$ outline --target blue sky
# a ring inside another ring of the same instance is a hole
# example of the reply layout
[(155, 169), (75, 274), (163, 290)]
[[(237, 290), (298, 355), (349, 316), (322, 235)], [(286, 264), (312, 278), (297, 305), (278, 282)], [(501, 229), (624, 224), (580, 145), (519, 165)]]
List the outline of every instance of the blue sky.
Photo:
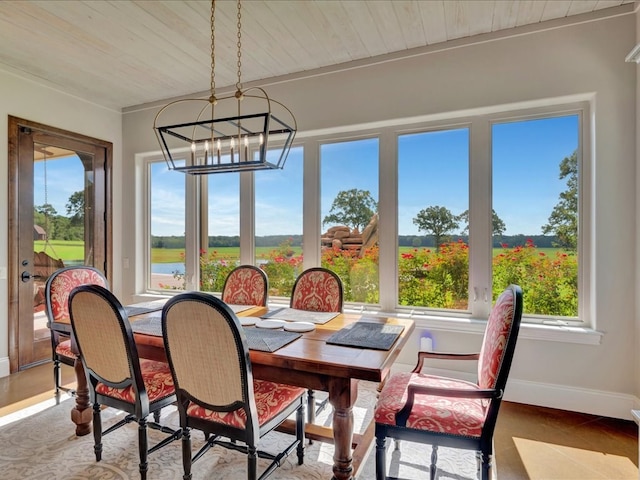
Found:
[[(498, 124), (493, 126), (492, 136), (493, 174), (493, 208), (506, 225), (506, 234), (540, 234), (567, 181), (559, 179), (559, 163), (578, 147), (578, 116), (571, 116)], [(461, 129), (405, 135), (399, 139), (399, 205), (398, 228), (401, 235), (422, 234), (412, 222), (421, 209), (431, 206), (444, 206), (456, 215), (469, 208), (469, 130)], [(256, 235), (302, 234), (302, 147), (293, 147), (283, 170), (255, 172)], [(378, 182), (378, 139), (366, 139), (357, 141), (326, 144), (321, 147), (321, 219), (328, 214), (333, 200), (339, 191), (355, 188), (370, 191), (375, 200), (379, 199)], [(167, 170), (162, 162), (153, 168), (152, 210), (154, 218), (152, 235), (182, 235), (184, 231), (184, 174)], [(209, 213), (210, 235), (239, 235), (239, 174), (217, 174), (209, 176)], [(79, 159), (47, 161), (49, 201), (60, 214), (66, 214), (65, 204), (72, 193), (84, 188)], [(35, 205), (44, 203), (43, 163), (38, 162), (35, 173)]]

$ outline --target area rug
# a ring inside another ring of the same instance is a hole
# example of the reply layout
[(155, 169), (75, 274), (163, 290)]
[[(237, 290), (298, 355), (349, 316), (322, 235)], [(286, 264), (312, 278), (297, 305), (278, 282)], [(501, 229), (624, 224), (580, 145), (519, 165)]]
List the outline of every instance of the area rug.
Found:
[[(39, 412), (22, 418), (0, 428), (0, 479), (8, 480), (127, 480), (139, 478), (138, 465), (137, 424), (129, 424), (104, 437), (102, 461), (96, 463), (93, 451), (93, 435), (76, 437), (69, 413), (74, 404), (72, 398)], [(333, 445), (321, 442), (314, 442), (305, 449), (305, 464), (299, 467), (295, 451), (270, 478), (274, 480), (329, 480), (332, 475)], [(241, 480), (246, 478), (246, 457), (240, 453), (218, 447), (211, 450), (195, 463), (192, 471), (194, 480), (214, 479), (227, 480)], [(400, 452), (393, 450), (393, 441), (389, 441), (389, 451), (387, 455), (388, 476), (412, 480), (428, 478), (428, 463), (431, 451), (430, 446), (402, 442)], [(476, 461), (473, 452), (440, 448), (437, 479), (442, 480), (472, 480), (476, 478)], [(149, 480), (178, 480), (182, 479), (181, 446), (179, 440), (149, 455)], [(363, 426), (371, 417), (376, 398), (375, 383), (360, 382), (358, 402), (354, 408), (355, 429), (358, 433), (364, 430)], [(290, 442), (290, 436), (276, 432), (265, 437), (260, 445), (263, 450), (277, 452)], [(375, 454), (373, 446), (358, 480), (370, 480), (375, 478)], [(174, 407), (163, 409), (161, 423), (174, 427), (178, 425), (178, 414)], [(108, 408), (102, 413), (105, 427), (117, 421), (121, 413)], [(194, 451), (205, 441), (201, 433), (194, 431), (192, 438)], [(330, 425), (330, 416), (327, 408), (317, 419), (318, 424)], [(150, 446), (162, 438), (164, 434), (149, 429)], [(259, 474), (268, 465), (267, 461), (259, 460), (258, 469)]]

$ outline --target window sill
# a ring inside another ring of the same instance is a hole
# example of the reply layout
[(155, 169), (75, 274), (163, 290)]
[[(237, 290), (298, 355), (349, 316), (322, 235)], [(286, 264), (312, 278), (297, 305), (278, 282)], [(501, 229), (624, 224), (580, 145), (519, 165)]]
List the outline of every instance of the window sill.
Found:
[[(600, 345), (604, 333), (590, 328), (562, 325), (548, 325), (529, 323), (522, 323), (519, 336), (521, 339), (589, 345)], [(395, 316), (401, 318), (409, 318), (414, 320), (417, 329), (452, 333), (483, 334), (485, 330), (486, 321), (467, 318), (453, 317), (440, 317), (414, 316), (398, 313), (381, 313), (377, 315)]]

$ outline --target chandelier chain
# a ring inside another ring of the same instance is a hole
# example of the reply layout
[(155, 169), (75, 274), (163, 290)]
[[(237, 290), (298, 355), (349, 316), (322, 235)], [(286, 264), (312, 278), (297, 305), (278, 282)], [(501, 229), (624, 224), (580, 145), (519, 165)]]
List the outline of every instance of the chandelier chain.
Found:
[(237, 69), (237, 77), (238, 79), (236, 85), (237, 90), (240, 91), (242, 87), (241, 80), (241, 0), (238, 0), (237, 5)]
[(212, 101), (215, 97), (215, 0), (212, 0), (211, 5), (211, 14), (210, 18), (211, 26), (211, 74), (210, 87)]

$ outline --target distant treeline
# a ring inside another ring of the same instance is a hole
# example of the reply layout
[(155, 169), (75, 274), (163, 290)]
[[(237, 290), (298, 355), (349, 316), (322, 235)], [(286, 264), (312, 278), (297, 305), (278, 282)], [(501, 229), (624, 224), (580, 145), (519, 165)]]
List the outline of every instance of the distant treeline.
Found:
[[(537, 248), (552, 248), (556, 242), (556, 236), (532, 235), (517, 235), (507, 236), (494, 237), (493, 244), (494, 248), (504, 245), (510, 248), (520, 245), (524, 246), (527, 240), (531, 239)], [(302, 235), (273, 235), (267, 236), (255, 237), (255, 247), (276, 247), (288, 241), (291, 246), (302, 246)], [(152, 248), (185, 249), (185, 236), (152, 236)], [(400, 235), (399, 240), (399, 247), (435, 247), (434, 237), (430, 235), (423, 236), (415, 235)], [(209, 236), (209, 248), (230, 247), (240, 247), (240, 236)], [(449, 240), (456, 242), (460, 239), (468, 243), (468, 236), (451, 235)]]

